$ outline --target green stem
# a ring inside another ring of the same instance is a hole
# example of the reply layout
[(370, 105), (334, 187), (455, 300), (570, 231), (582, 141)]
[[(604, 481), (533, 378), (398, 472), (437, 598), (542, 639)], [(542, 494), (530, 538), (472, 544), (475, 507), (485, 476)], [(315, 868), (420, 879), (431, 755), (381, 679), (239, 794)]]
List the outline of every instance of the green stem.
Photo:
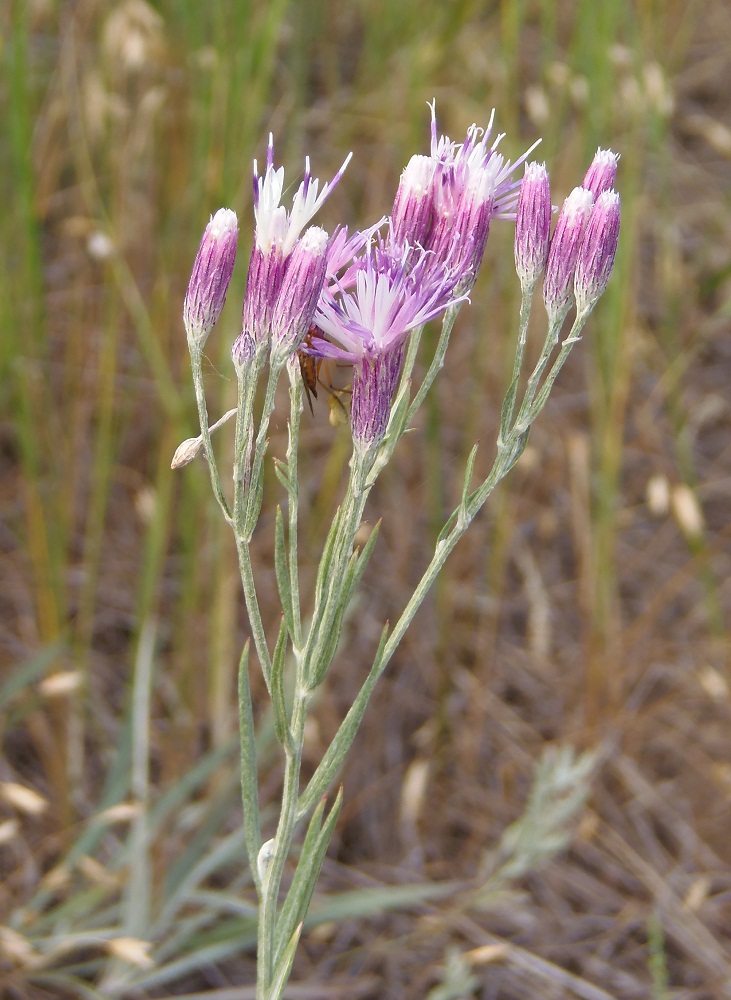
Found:
[(411, 379), (424, 328), (424, 325), (414, 329), (410, 335), (404, 360), (400, 379), (399, 390)]
[(287, 366), (290, 385), (290, 416), (288, 449), (287, 453), (289, 489), (288, 514), (288, 555), (291, 601), (294, 629), (293, 644), (295, 656), (300, 657), (302, 642), (301, 613), (298, 566), (298, 448), (300, 423), (303, 406), (302, 378), (299, 369), (299, 363), (295, 354), (294, 359)]
[(376, 455), (372, 452), (362, 452), (355, 449), (351, 458), (350, 473), (345, 495), (336, 515), (318, 569), (318, 583), (313, 614), (309, 632), (303, 653), (303, 676), (307, 687), (314, 687), (320, 683), (329, 665), (328, 659), (334, 654), (333, 641), (333, 631), (338, 615), (344, 580), (353, 551), (354, 540), (361, 522), (366, 501), (372, 485), (368, 478)]
[(449, 307), (445, 312), (440, 335), (433, 359), (408, 411), (405, 426), (409, 424), (422, 404), (428, 392), (442, 367), (455, 321), (461, 306), (461, 302)]
[(538, 361), (528, 381), (524, 397), (516, 423), (522, 422), (526, 414), (530, 411), (542, 376), (548, 363), (551, 354), (557, 345), (565, 314), (556, 318), (549, 329)]
[(251, 559), (249, 542), (236, 532), (236, 542), (240, 571), (248, 615), (255, 647), (264, 679), (271, 696), (272, 663), (266, 639), (266, 635), (259, 607)]
[[(260, 611), (251, 561), (250, 544), (253, 527), (247, 531), (249, 516), (252, 507), (252, 494), (259, 493), (257, 515), (261, 504), (261, 463), (265, 447), (260, 447), (260, 442), (265, 439), (266, 427), (260, 426), (253, 466), (251, 453), (254, 421), (253, 414), (258, 378), (265, 359), (262, 350), (251, 361), (250, 365), (238, 369), (238, 391), (234, 462), (234, 509), (232, 522), (236, 543), (240, 571), (249, 621), (257, 655), (268, 690), (271, 695), (272, 664)], [(265, 421), (267, 425), (273, 403), (272, 375), (271, 370), (266, 393), (271, 407)]]
[(260, 871), (262, 893), (259, 911), (257, 969), (257, 1000), (271, 1000), (270, 991), (275, 976), (274, 959), (276, 953), (277, 905), (285, 864), (291, 848), (298, 818), (297, 810), (303, 742), (309, 695), (298, 684), (293, 704), (291, 726), (292, 739), (289, 747), (285, 746), (285, 768), (282, 795), (282, 804), (271, 856), (264, 870)]
[(194, 386), (204, 453), (208, 463), (211, 482), (214, 493), (225, 518), (229, 525), (233, 523), (231, 510), (224, 492), (211, 442), (210, 430), (202, 369), (202, 348), (189, 340), (189, 348)]
[(238, 383), (233, 475), (234, 485), (234, 503), (233, 507), (234, 529), (237, 535), (243, 535), (243, 528), (245, 507), (244, 500), (251, 478), (251, 449), (253, 437), (253, 411), (259, 372), (255, 357), (250, 368), (242, 368), (237, 370)]
[(522, 369), (526, 346), (529, 321), (531, 311), (533, 287), (523, 291), (520, 309), (518, 337), (511, 381), (505, 398), (501, 414), (500, 436), (501, 438), (508, 433), (512, 420), (520, 377)]
[(249, 643), (247, 642), (242, 653), (239, 666), (238, 687), (240, 751), (240, 772), (242, 799), (244, 815), (244, 831), (248, 858), (253, 880), (260, 900), (262, 896), (261, 882), (257, 866), (257, 859), (261, 844), (260, 818), (258, 796), (258, 773), (253, 710), (249, 681), (248, 666)]
[(536, 398), (537, 385), (556, 340), (555, 338), (547, 351), (546, 346), (552, 338), (550, 333), (538, 364), (532, 376), (514, 426), (514, 430), (518, 435), (522, 434), (529, 428), (545, 405), (554, 383), (568, 356), (573, 345), (578, 341), (581, 330), (585, 324), (588, 317), (588, 312), (576, 317), (569, 334), (563, 342), (560, 350)]
[(256, 526), (261, 508), (263, 496), (263, 461), (268, 443), (267, 435), (270, 419), (274, 408), (276, 388), (282, 369), (282, 363), (276, 365), (270, 364), (264, 400), (254, 450), (253, 461), (248, 491), (245, 506), (243, 529), (246, 540), (250, 541)]
[[(303, 818), (325, 792), (344, 760), (356, 735), (372, 691), (389, 662), (449, 556), (495, 488), (511, 469), (519, 455), (526, 431), (545, 405), (550, 389), (576, 340), (586, 317), (577, 318), (536, 400), (528, 395), (528, 389), (515, 423), (504, 438), (500, 437), (495, 460), (488, 476), (478, 488), (464, 498), (462, 504), (453, 513), (446, 524), (451, 526), (438, 541), (431, 559), (410, 599), (388, 637), (384, 636), (369, 674), (341, 726), (302, 795), (298, 807), (298, 816)], [(544, 349), (545, 357), (542, 363), (544, 369), (550, 352)]]

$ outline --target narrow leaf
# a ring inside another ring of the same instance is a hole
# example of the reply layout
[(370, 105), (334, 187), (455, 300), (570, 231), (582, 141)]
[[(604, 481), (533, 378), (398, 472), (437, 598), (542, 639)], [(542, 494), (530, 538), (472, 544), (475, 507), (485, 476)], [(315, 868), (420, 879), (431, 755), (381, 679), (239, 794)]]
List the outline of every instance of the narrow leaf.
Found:
[(445, 541), (451, 532), (457, 522), (459, 514), (459, 508), (450, 515), (439, 534), (437, 541), (437, 545)]
[[(318, 833), (314, 844), (306, 861), (301, 878), (297, 881), (300, 870), (299, 864), (290, 893), (297, 888), (296, 898), (288, 919), (295, 924), (293, 930), (305, 920), (327, 851), (342, 807), (343, 796), (342, 787), (338, 791), (336, 799), (324, 825)], [(282, 923), (282, 941), (286, 941), (289, 936), (286, 929), (289, 925)]]
[(349, 604), (367, 566), (376, 544), (380, 531), (382, 521), (379, 519), (371, 532), (369, 537), (360, 553), (356, 553), (357, 559), (355, 569), (350, 582), (350, 588), (345, 603)]
[(467, 460), (463, 484), (461, 500), (459, 508), (459, 520), (463, 522), (467, 521), (469, 517), (467, 508), (469, 497), (469, 490), (473, 474), (479, 444), (475, 444), (470, 453)]
[(291, 746), (291, 734), (287, 714), (284, 692), (284, 671), (287, 648), (287, 624), (283, 616), (272, 661), (271, 692), (274, 725), (277, 738), (282, 746)]
[(302, 929), (302, 923), (296, 929), (289, 942), (283, 956), (279, 966), (276, 971), (270, 990), (267, 995), (268, 1000), (280, 1000), (290, 975), (291, 970)]
[(275, 469), (275, 473), (279, 481), (287, 493), (291, 496), (292, 490), (292, 482), (288, 474), (288, 466), (280, 460), (276, 459), (274, 465)]
[(280, 599), (288, 632), (294, 642), (294, 618), (292, 602), (291, 583), (287, 559), (283, 515), (279, 505), (276, 512), (275, 531), (275, 570)]
[(500, 431), (500, 435), (503, 439), (507, 438), (510, 428), (509, 426), (514, 410), (519, 381), (516, 377), (511, 383), (504, 398), (501, 410)]
[(261, 840), (258, 789), (258, 773), (252, 700), (250, 690), (248, 666), (250, 644), (247, 640), (240, 659), (238, 683), (240, 749), (241, 784), (245, 838), (252, 876), (258, 888), (258, 874), (256, 870), (256, 858), (261, 845)]
[(279, 963), (284, 946), (290, 939), (297, 925), (305, 917), (300, 904), (305, 895), (311, 876), (314, 858), (322, 825), (322, 821), (326, 804), (326, 797), (322, 796), (309, 822), (307, 832), (304, 839), (292, 882), (277, 922), (275, 937), (275, 965)]

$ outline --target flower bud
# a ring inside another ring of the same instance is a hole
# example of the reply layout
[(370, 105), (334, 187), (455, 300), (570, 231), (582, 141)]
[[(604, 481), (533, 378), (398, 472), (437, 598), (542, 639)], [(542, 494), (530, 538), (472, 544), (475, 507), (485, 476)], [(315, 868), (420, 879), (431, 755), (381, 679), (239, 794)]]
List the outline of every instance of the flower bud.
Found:
[(183, 318), (189, 343), (201, 348), (215, 325), (222, 311), (232, 274), (235, 259), (238, 235), (237, 216), (231, 209), (219, 209), (209, 222), (200, 244), (184, 301)]
[(391, 215), (391, 241), (394, 246), (406, 244), (410, 246), (424, 246), (431, 226), (432, 218), (432, 195), (431, 186), (434, 173), (434, 163), (431, 157), (420, 155), (414, 155), (410, 159), (401, 176)]
[(288, 260), (285, 273), (273, 311), (271, 324), (272, 346), (272, 363), (282, 362), (299, 347), (311, 325), (326, 275), (328, 242), (328, 233), (321, 228), (314, 226), (309, 228), (297, 242)]
[(608, 149), (604, 150), (599, 147), (581, 185), (587, 190), (591, 191), (595, 201), (598, 199), (599, 195), (613, 187), (616, 176), (619, 155)]
[(237, 369), (247, 365), (255, 355), (263, 357), (270, 342), (272, 318), (278, 299), (286, 264), (280, 246), (274, 246), (266, 253), (255, 244), (250, 259), (242, 312), (242, 331), (234, 343), (232, 349), (232, 358)]
[(618, 241), (620, 225), (620, 197), (615, 191), (609, 190), (600, 195), (592, 209), (580, 247), (575, 271), (574, 290), (578, 314), (590, 311), (605, 290), (614, 264)]
[(569, 194), (561, 208), (550, 245), (543, 286), (543, 297), (551, 325), (562, 322), (572, 303), (575, 267), (581, 243), (593, 202), (592, 193), (578, 186)]
[(532, 162), (526, 165), (524, 178), (521, 184), (517, 207), (514, 251), (516, 268), (523, 292), (527, 294), (532, 290), (544, 268), (548, 257), (550, 238), (551, 210), (550, 182), (545, 165)]

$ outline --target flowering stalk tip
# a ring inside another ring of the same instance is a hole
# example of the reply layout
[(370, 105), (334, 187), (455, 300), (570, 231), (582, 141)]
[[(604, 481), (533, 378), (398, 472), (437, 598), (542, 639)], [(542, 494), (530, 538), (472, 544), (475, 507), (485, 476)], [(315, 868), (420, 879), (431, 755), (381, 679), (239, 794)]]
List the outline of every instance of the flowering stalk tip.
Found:
[(238, 223), (236, 213), (229, 209), (219, 209), (207, 225), (197, 253), (184, 301), (183, 318), (189, 344), (201, 348), (218, 320), (224, 305), (233, 270), (236, 253), (238, 234)]

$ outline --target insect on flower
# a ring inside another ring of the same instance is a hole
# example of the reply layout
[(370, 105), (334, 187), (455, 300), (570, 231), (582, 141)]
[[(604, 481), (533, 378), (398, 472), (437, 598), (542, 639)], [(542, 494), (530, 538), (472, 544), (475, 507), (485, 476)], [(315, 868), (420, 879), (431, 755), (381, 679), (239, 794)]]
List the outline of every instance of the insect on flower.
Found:
[(302, 341), (302, 345), (297, 353), (307, 401), (311, 412), (314, 416), (312, 398), (317, 399), (317, 393), (318, 385), (325, 389), (331, 398), (331, 411), (337, 408), (346, 414), (345, 408), (340, 399), (343, 391), (336, 389), (332, 382), (329, 362), (325, 364), (325, 381), (319, 376), (325, 359), (313, 355), (303, 348), (312, 347), (312, 340), (313, 336), (322, 337), (322, 332), (316, 325), (312, 325)]

